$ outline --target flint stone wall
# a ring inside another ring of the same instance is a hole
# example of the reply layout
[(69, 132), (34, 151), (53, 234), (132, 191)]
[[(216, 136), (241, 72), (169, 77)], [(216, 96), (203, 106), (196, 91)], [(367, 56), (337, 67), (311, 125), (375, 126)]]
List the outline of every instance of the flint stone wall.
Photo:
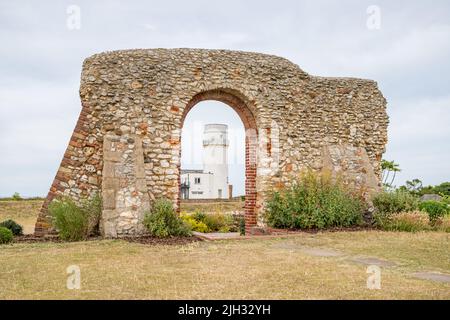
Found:
[(247, 229), (264, 225), (261, 213), (270, 190), (291, 184), (300, 171), (306, 168), (317, 170), (329, 169), (346, 177), (350, 184), (362, 190), (365, 198), (380, 187), (380, 163), (387, 141), (387, 126), (386, 101), (374, 81), (349, 78), (328, 78), (311, 76), (286, 59), (264, 54), (218, 50), (174, 49), (116, 51), (97, 54), (84, 60), (80, 90), (82, 110), (69, 144), (36, 224), (35, 234), (42, 235), (52, 231), (47, 209), (48, 203), (61, 193), (78, 199), (94, 192), (102, 192), (105, 206), (101, 226), (104, 236), (114, 237), (145, 232), (142, 226), (143, 213), (154, 198), (165, 197), (171, 199), (175, 206), (179, 205), (180, 141), (181, 128), (187, 112), (199, 101), (212, 99), (228, 103), (239, 114), (246, 128), (255, 132), (256, 142), (246, 141), (246, 196), (245, 212)]

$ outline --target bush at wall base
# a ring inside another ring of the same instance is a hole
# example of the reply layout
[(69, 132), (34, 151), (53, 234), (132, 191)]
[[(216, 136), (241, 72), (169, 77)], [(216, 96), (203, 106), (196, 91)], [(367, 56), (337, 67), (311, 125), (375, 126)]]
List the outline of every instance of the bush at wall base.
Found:
[(98, 225), (102, 210), (102, 200), (99, 194), (94, 194), (91, 198), (82, 200), (78, 202), (68, 197), (61, 197), (52, 201), (49, 206), (49, 212), (53, 219), (53, 224), (57, 230), (61, 239), (68, 241), (76, 241), (85, 240), (90, 236), (98, 233)]
[(152, 236), (160, 238), (165, 238), (175, 236), (185, 237), (186, 236), (191, 236), (191, 230), (187, 224), (179, 217), (177, 215), (174, 209), (172, 204), (169, 200), (165, 199), (157, 199), (153, 204), (151, 211), (146, 213), (144, 219), (144, 224)]
[(284, 229), (323, 229), (333, 227), (349, 227), (362, 224), (363, 220), (364, 203), (346, 187), (340, 179), (334, 179), (331, 175), (324, 173), (318, 173), (311, 171), (307, 171), (291, 186), (273, 193), (267, 204), (265, 216), (270, 227)]

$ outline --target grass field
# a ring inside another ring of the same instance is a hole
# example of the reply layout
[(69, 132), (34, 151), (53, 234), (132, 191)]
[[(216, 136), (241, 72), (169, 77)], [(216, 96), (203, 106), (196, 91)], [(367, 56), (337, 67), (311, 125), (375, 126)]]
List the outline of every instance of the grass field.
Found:
[[(0, 247), (0, 299), (161, 299), (450, 299), (450, 284), (413, 278), (414, 273), (424, 271), (450, 273), (450, 234), (433, 232), (412, 234), (371, 231), (353, 232), (326, 232), (315, 234), (304, 233), (291, 237), (271, 239), (265, 238), (211, 242), (198, 242), (182, 246), (146, 245), (117, 240), (109, 240), (72, 243), (18, 243)], [(394, 265), (381, 267), (381, 290), (371, 290), (367, 288), (367, 266), (354, 259), (372, 257), (385, 260)], [(72, 265), (79, 266), (81, 271), (81, 290), (69, 290), (66, 286), (67, 277), (66, 268)], [(11, 218), (29, 217), (24, 213), (17, 212), (17, 216)], [(5, 212), (2, 202), (0, 204), (3, 220)], [(30, 204), (25, 208), (32, 208), (37, 204)], [(323, 255), (322, 251), (333, 254)]]

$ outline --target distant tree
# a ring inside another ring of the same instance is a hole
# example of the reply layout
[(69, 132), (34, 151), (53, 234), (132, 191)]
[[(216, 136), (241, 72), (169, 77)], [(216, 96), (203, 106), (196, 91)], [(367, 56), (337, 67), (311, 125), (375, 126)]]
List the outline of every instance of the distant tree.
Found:
[(411, 193), (415, 194), (419, 194), (421, 191), (423, 187), (423, 184), (421, 180), (419, 179), (414, 179), (411, 181), (406, 181), (406, 189)]
[(435, 186), (434, 189), (438, 194), (450, 196), (450, 182), (444, 182), (439, 185)]
[(15, 192), (12, 197), (12, 200), (18, 201), (23, 199), (22, 198), (18, 192)]
[(420, 189), (422, 190), (419, 191), (419, 195), (421, 196), (427, 194), (437, 194), (437, 193), (434, 186), (428, 185), (430, 186), (426, 186)]
[(445, 182), (435, 186), (430, 185), (424, 187), (422, 181), (418, 179), (414, 179), (411, 181), (406, 181), (405, 185), (400, 187), (401, 190), (410, 192), (412, 194), (420, 196), (427, 194), (437, 194), (443, 196), (450, 196), (450, 182)]
[[(388, 187), (392, 187), (396, 176), (397, 172), (401, 172), (401, 170), (398, 164), (393, 161), (388, 161), (384, 159), (383, 159), (381, 163), (382, 171), (382, 180), (384, 185)], [(390, 178), (391, 174), (392, 172), (392, 177)]]

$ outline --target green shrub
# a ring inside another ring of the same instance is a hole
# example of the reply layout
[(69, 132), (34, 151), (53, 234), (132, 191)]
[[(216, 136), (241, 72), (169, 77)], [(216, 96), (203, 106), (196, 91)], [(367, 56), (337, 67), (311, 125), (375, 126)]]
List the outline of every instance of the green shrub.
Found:
[(78, 205), (73, 199), (67, 197), (63, 197), (56, 199), (50, 203), (48, 210), (53, 219), (53, 224), (58, 232), (61, 239), (68, 241), (74, 241), (85, 240), (90, 236), (98, 233), (98, 226), (102, 210), (102, 202), (101, 197), (97, 194), (89, 199), (82, 199)]
[(193, 216), (184, 214), (186, 215), (184, 215), (181, 216), (184, 222), (188, 224), (192, 230), (197, 232), (206, 233), (210, 232), (209, 228), (208, 227), (204, 222), (196, 220)]
[(441, 194), (442, 197), (441, 202), (447, 204), (449, 207), (450, 205), (450, 196), (448, 195)]
[(196, 211), (192, 214), (192, 216), (193, 218), (198, 221), (204, 222), (206, 218), (206, 214), (205, 213), (198, 210)]
[(226, 219), (226, 224), (229, 229), (229, 232), (240, 232), (240, 225), (242, 216), (241, 215), (233, 214), (227, 214), (225, 215)]
[(23, 235), (23, 227), (14, 221), (12, 220), (7, 220), (0, 223), (0, 227), (4, 227), (12, 231), (12, 232), (14, 236), (18, 236)]
[(412, 212), (418, 210), (419, 201), (417, 197), (405, 191), (398, 190), (394, 191), (388, 192), (387, 191), (379, 193), (373, 199), (373, 203), (376, 210), (374, 216), (375, 223), (381, 227), (385, 222), (389, 220), (392, 215), (402, 212)]
[(223, 225), (225, 226), (220, 227), (218, 231), (220, 233), (227, 233), (231, 232), (230, 227), (227, 225)]
[(210, 213), (206, 214), (197, 210), (195, 213), (191, 214), (185, 213), (181, 215), (182, 219), (191, 226), (192, 230), (199, 232), (207, 233), (212, 232), (219, 232), (223, 233), (232, 232), (238, 232), (238, 226), (235, 221), (233, 216), (229, 214), (217, 213)]
[(330, 175), (323, 174), (319, 174), (309, 171), (301, 176), (299, 180), (294, 183), (292, 187), (286, 189), (279, 192), (274, 192), (267, 204), (265, 216), (270, 226), (277, 228), (304, 229), (318, 228), (321, 229), (331, 227), (346, 227), (356, 225), (362, 223), (362, 212), (364, 208), (363, 202), (357, 197), (351, 194), (339, 180), (333, 180)]
[(427, 213), (418, 211), (414, 212), (404, 212), (393, 214), (387, 221), (385, 220), (382, 226), (383, 229), (389, 231), (417, 232), (433, 230), (429, 223), (429, 219)]
[[(293, 196), (292, 193), (296, 191), (293, 188), (284, 193), (284, 195), (279, 192), (274, 192), (271, 198), (267, 203), (266, 217), (269, 223), (272, 227), (283, 228), (292, 228), (296, 227), (295, 224), (296, 216), (297, 214), (293, 207), (294, 205), (292, 200)], [(300, 202), (304, 199), (299, 199)]]
[(155, 201), (150, 212), (146, 213), (144, 220), (144, 224), (147, 228), (151, 235), (160, 238), (164, 238), (174, 236), (191, 236), (191, 231), (188, 225), (179, 217), (177, 215), (174, 210), (171, 202), (165, 199), (160, 199)]
[(419, 204), (419, 206), (420, 210), (428, 213), (429, 217), (429, 219), (432, 223), (436, 222), (439, 218), (441, 218), (450, 213), (450, 211), (449, 207), (446, 203), (442, 202), (434, 201), (426, 201)]
[(207, 214), (204, 219), (203, 222), (207, 225), (210, 230), (214, 232), (218, 232), (221, 228), (227, 226), (227, 221), (225, 215), (216, 213), (211, 213), (213, 214)]
[(211, 214), (207, 214), (197, 215), (197, 217), (202, 219), (201, 221), (205, 223), (210, 231), (211, 232), (229, 232), (233, 230), (235, 230), (234, 225), (234, 221), (232, 216), (228, 214), (218, 213), (209, 213)]
[(3, 227), (0, 227), (0, 244), (7, 244), (12, 242), (13, 240), (13, 234), (11, 230), (7, 228)]

